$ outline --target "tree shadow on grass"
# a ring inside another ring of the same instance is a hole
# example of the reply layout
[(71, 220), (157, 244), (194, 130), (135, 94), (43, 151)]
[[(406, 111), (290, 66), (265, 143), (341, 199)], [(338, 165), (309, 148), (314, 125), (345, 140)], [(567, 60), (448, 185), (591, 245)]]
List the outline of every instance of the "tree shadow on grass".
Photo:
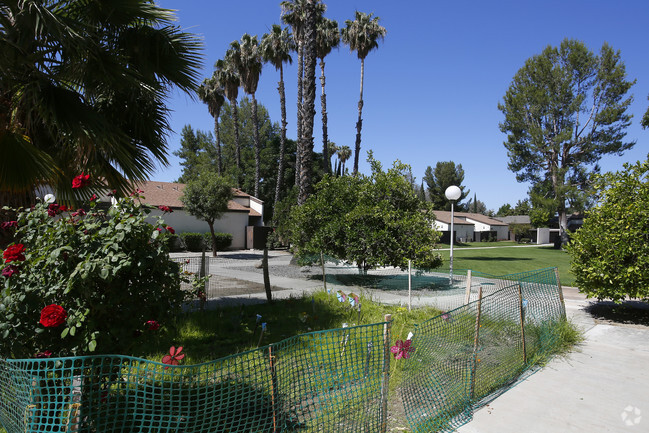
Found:
[(626, 301), (620, 304), (616, 304), (610, 301), (595, 302), (586, 307), (585, 311), (589, 313), (594, 319), (604, 320), (622, 324), (631, 324), (649, 326), (649, 303), (638, 301)]
[(513, 261), (528, 260), (532, 260), (531, 258), (521, 257), (461, 257), (459, 258), (463, 261), (467, 260), (480, 261)]

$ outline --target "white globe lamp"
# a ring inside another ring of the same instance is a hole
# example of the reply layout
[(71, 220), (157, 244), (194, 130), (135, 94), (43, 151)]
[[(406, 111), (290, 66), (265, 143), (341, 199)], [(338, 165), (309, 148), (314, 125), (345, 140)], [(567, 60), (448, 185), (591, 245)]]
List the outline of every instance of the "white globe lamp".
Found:
[(448, 200), (451, 201), (451, 207), (450, 240), (450, 283), (453, 284), (453, 256), (454, 234), (454, 203), (460, 198), (462, 193), (461, 189), (458, 186), (452, 185), (445, 190), (445, 195)]

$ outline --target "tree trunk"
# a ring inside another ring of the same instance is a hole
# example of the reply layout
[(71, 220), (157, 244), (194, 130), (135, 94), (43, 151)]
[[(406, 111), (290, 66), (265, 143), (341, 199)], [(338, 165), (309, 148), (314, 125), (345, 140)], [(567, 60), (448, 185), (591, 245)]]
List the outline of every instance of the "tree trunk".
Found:
[(323, 145), (323, 165), (324, 173), (327, 174), (331, 172), (330, 161), (328, 149), (327, 117), (326, 104), (325, 81), (325, 63), (323, 59), (320, 60), (321, 74), (320, 78), (321, 86), (321, 101), (322, 123)]
[(219, 114), (221, 113), (217, 113), (214, 120), (215, 126), (214, 125), (215, 136), (217, 155), (217, 165), (218, 175), (222, 175), (223, 171), (222, 164), (222, 157), (220, 141), (220, 135)]
[(237, 188), (240, 188), (241, 170), (240, 140), (239, 135), (239, 129), (238, 110), (237, 103), (236, 99), (230, 100), (232, 107), (232, 111), (234, 123), (235, 143), (235, 155), (237, 174), (236, 173), (237, 183)]
[(212, 242), (212, 256), (215, 257), (217, 256), (216, 241), (216, 239), (214, 229), (214, 225), (213, 221), (211, 222), (208, 221), (208, 225), (210, 229), (211, 236)]
[(255, 142), (255, 175), (254, 196), (259, 197), (260, 170), (260, 151), (259, 128), (259, 124), (257, 112), (257, 103), (254, 92), (251, 96), (253, 104), (252, 107), (253, 114), (253, 118), (255, 130), (254, 138)]
[(298, 84), (297, 93), (297, 144), (295, 162), (295, 183), (299, 191), (300, 185), (301, 157), (301, 142), (303, 123), (302, 103), (303, 95), (303, 77), (304, 73), (303, 54), (303, 42), (299, 40), (297, 49), (298, 51)]
[(364, 59), (361, 59), (361, 67), (360, 90), (360, 96), (358, 104), (358, 120), (356, 126), (357, 132), (356, 136), (355, 149), (354, 162), (353, 173), (354, 177), (358, 172), (359, 158), (361, 143), (362, 116), (363, 100), (363, 92), (364, 70)]
[(301, 151), (300, 180), (298, 200), (298, 204), (303, 204), (311, 193), (312, 173), (312, 162), (314, 142), (313, 132), (315, 111), (315, 70), (316, 66), (315, 43), (316, 39), (315, 16), (315, 9), (314, 0), (309, 0), (307, 4), (306, 16), (304, 34), (304, 79), (303, 83), (304, 101), (302, 105), (302, 120), (303, 124), (300, 142)]
[(287, 124), (286, 115), (285, 93), (283, 75), (283, 68), (280, 64), (280, 80), (278, 84), (278, 90), (280, 95), (281, 113), (282, 120), (281, 121), (281, 132), (279, 156), (278, 168), (278, 172), (275, 193), (275, 198), (273, 212), (281, 198), (281, 193), (284, 171), (285, 148)]

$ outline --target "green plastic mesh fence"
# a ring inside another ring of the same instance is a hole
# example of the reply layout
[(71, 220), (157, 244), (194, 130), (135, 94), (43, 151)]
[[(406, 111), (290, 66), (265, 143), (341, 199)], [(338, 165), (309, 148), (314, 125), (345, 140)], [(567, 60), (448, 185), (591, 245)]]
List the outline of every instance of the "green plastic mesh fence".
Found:
[(389, 322), (305, 334), (285, 340), (277, 344), (203, 364), (188, 366), (172, 366), (137, 358), (114, 355), (48, 359), (8, 360), (0, 361), (0, 421), (9, 433), (40, 432), (245, 432), (376, 432), (385, 418), (381, 397), (387, 390), (386, 372), (389, 361)]
[[(275, 344), (200, 365), (172, 366), (142, 359), (116, 355), (47, 359), (0, 360), (0, 422), (8, 433), (47, 432), (385, 432), (387, 420), (388, 376), (390, 357), (390, 323), (386, 322), (303, 334)], [(470, 420), (474, 410), (507, 388), (528, 368), (547, 358), (558, 340), (557, 325), (566, 316), (556, 277), (556, 268), (525, 273), (500, 276), (456, 270), (452, 277), (446, 272), (422, 274), (421, 283), (453, 295), (443, 295), (446, 305), (455, 307), (418, 325), (412, 341), (414, 352), (408, 359), (400, 360), (405, 370), (404, 380), (395, 387), (403, 407), (408, 424), (413, 432), (451, 431)], [(400, 273), (387, 276), (398, 281)], [(387, 278), (376, 272), (374, 278)]]
[(419, 324), (412, 341), (415, 352), (406, 365), (406, 378), (399, 388), (407, 418), (413, 432), (452, 431), (470, 420), (474, 409), (484, 404), (516, 380), (521, 373), (544, 358), (557, 343), (556, 325), (565, 315), (553, 268), (529, 273), (495, 277), (482, 274), (477, 276), (484, 280), (479, 287), (474, 301)]

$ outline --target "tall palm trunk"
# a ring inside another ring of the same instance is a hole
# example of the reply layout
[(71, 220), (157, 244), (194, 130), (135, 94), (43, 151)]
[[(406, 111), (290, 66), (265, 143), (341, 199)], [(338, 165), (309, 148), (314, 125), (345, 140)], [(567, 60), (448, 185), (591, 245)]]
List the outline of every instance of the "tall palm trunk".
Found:
[(280, 64), (280, 80), (278, 84), (278, 90), (280, 95), (281, 113), (282, 120), (281, 121), (281, 133), (279, 154), (278, 171), (275, 193), (275, 208), (280, 199), (283, 180), (285, 159), (285, 148), (287, 124), (286, 117), (286, 105), (284, 84), (283, 75), (283, 68)]
[(231, 99), (230, 102), (232, 106), (232, 111), (234, 123), (235, 143), (235, 157), (237, 172), (236, 180), (237, 188), (240, 188), (241, 180), (241, 159), (240, 144), (239, 129), (238, 108), (236, 99)]
[(313, 134), (315, 111), (315, 79), (316, 59), (315, 44), (316, 40), (315, 13), (315, 8), (314, 1), (312, 0), (307, 3), (306, 16), (304, 34), (304, 102), (302, 108), (302, 117), (303, 125), (302, 129), (301, 146), (300, 185), (299, 189), (298, 204), (303, 204), (307, 199), (311, 192), (312, 174), (312, 162), (314, 141)]
[(325, 174), (330, 173), (331, 169), (328, 148), (328, 142), (327, 119), (326, 103), (325, 82), (325, 63), (323, 58), (320, 62), (321, 72), (320, 80), (321, 84), (321, 100), (322, 122), (323, 144), (323, 160), (324, 158), (323, 166)]
[(257, 112), (257, 102), (255, 97), (255, 93), (251, 93), (252, 102), (252, 106), (253, 118), (255, 130), (254, 138), (255, 142), (255, 177), (254, 196), (259, 197), (260, 170), (260, 150), (259, 127), (259, 122)]
[(361, 145), (362, 114), (363, 102), (363, 92), (364, 70), (364, 59), (361, 59), (361, 66), (360, 89), (360, 96), (358, 104), (358, 120), (356, 126), (357, 131), (355, 145), (354, 165), (353, 170), (353, 176), (357, 175), (358, 171), (360, 149)]
[(220, 141), (220, 135), (219, 114), (218, 112), (216, 117), (215, 115), (214, 121), (215, 125), (214, 126), (215, 136), (217, 155), (217, 166), (218, 174), (222, 176), (222, 157)]
[(302, 103), (303, 97), (303, 77), (304, 73), (303, 52), (303, 42), (300, 40), (297, 47), (298, 56), (297, 103), (297, 143), (295, 169), (295, 185), (300, 189), (300, 174), (302, 162), (301, 157), (302, 152), (301, 147), (301, 142), (303, 123)]

